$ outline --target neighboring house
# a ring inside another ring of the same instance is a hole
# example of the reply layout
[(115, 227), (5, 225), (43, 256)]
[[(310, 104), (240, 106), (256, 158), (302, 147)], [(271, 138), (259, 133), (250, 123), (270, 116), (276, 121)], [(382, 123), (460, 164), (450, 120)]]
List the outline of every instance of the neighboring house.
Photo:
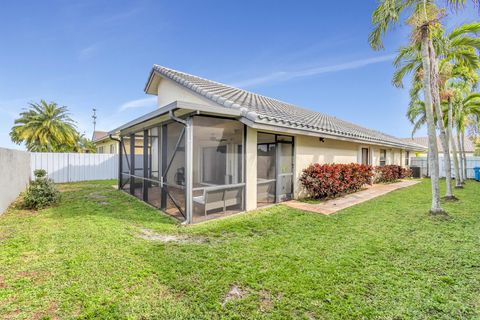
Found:
[[(362, 163), (376, 165), (394, 164), (407, 165), (415, 152), (426, 152), (424, 147), (314, 111), (303, 109), (281, 101), (160, 66), (154, 65), (145, 88), (147, 94), (157, 95), (158, 109), (128, 123), (115, 130), (122, 140), (119, 187), (158, 208), (188, 223), (232, 213), (248, 210), (300, 196), (302, 191), (298, 181), (303, 169), (313, 163)], [(130, 146), (133, 137), (143, 141)], [(137, 152), (143, 149), (143, 156), (139, 157)]]
[[(110, 133), (102, 131), (94, 131), (93, 137), (92, 141), (95, 143), (97, 153), (106, 154), (118, 154), (119, 152), (118, 132), (114, 134), (110, 137)], [(143, 154), (143, 149), (138, 147), (134, 154), (141, 155)], [(141, 139), (137, 139), (137, 145), (143, 145), (143, 140)]]
[(118, 144), (120, 144), (116, 141), (111, 139), (108, 132), (100, 131), (94, 131), (92, 140), (95, 144), (97, 152), (98, 153), (107, 153), (111, 154), (118, 153)]
[[(428, 148), (428, 137), (415, 137), (411, 138), (404, 138), (400, 139), (402, 140), (409, 143), (414, 143), (426, 147), (424, 148)], [(464, 143), (464, 149), (467, 157), (468, 156), (474, 156), (475, 152), (475, 144), (473, 141), (466, 137)], [(443, 150), (442, 144), (439, 137), (437, 137), (437, 145), (440, 157), (441, 156), (442, 156), (444, 151)], [(418, 152), (417, 151), (416, 156), (421, 157), (425, 157), (427, 156), (427, 152)], [(458, 148), (458, 143), (457, 145), (457, 150)]]

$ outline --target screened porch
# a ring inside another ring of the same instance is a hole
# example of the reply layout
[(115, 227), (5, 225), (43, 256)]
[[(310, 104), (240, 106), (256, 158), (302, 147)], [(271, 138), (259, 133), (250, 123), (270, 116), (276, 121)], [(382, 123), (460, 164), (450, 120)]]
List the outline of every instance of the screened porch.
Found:
[(119, 188), (182, 221), (192, 223), (244, 211), (245, 205), (245, 129), (243, 124), (234, 119), (216, 117), (204, 115), (194, 115), (181, 118), (172, 116), (162, 122), (129, 132), (121, 132), (120, 143)]

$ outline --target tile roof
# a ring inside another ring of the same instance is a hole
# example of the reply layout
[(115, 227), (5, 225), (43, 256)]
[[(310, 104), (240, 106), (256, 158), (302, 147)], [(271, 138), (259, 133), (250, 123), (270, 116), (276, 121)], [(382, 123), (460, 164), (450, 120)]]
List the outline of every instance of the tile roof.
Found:
[[(416, 149), (423, 149), (423, 146), (406, 142), (390, 135), (374, 130), (362, 127), (326, 114), (301, 108), (285, 102), (213, 81), (154, 64), (152, 73), (168, 78), (206, 98), (226, 108), (237, 108), (242, 110), (242, 115), (253, 122), (285, 127), (332, 135), (340, 137), (374, 143), (385, 144)], [(145, 88), (147, 92), (151, 77)]]
[(93, 134), (93, 139), (92, 139), (94, 142), (104, 138), (108, 136), (108, 132), (102, 131), (94, 131)]
[[(423, 146), (428, 147), (428, 137), (423, 137), (403, 138), (401, 140), (412, 143), (418, 144)], [(464, 144), (465, 152), (469, 152), (473, 153), (475, 150), (475, 144), (471, 139), (467, 138), (466, 138), (464, 142)], [(443, 149), (442, 144), (439, 137), (437, 137), (437, 144), (439, 152), (443, 153)]]

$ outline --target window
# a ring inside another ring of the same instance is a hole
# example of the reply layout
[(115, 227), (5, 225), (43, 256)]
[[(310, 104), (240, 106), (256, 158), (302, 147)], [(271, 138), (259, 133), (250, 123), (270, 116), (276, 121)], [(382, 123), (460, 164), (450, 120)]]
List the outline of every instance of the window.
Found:
[(115, 152), (115, 146), (112, 142), (112, 144), (110, 144), (110, 152), (109, 150), (110, 154), (116, 153)]
[(385, 166), (386, 164), (386, 150), (384, 149), (380, 149), (380, 166)]
[(406, 151), (405, 164), (406, 166), (410, 166), (409, 165), (410, 152), (408, 151)]
[(104, 146), (101, 146), (97, 148), (97, 153), (104, 153)]

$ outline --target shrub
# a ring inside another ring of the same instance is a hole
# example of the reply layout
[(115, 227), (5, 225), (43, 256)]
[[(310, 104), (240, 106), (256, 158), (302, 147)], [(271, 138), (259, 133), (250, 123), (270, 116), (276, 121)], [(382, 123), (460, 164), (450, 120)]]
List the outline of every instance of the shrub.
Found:
[(372, 184), (373, 171), (372, 166), (360, 164), (352, 163), (350, 164), (326, 164), (322, 165), (318, 164), (313, 164), (304, 169), (300, 178), (300, 182), (310, 196), (317, 199), (322, 198), (332, 198), (340, 195), (357, 191), (362, 188), (365, 184)]
[(58, 203), (60, 196), (60, 194), (52, 180), (47, 178), (47, 174), (45, 170), (41, 169), (34, 171), (35, 180), (30, 182), (30, 184), (24, 194), (23, 203), (25, 208), (38, 210), (52, 205)]
[(411, 169), (402, 167), (397, 165), (387, 165), (383, 166), (379, 166), (375, 167), (375, 174), (374, 183), (388, 183), (397, 181), (400, 179), (411, 177), (412, 172)]

